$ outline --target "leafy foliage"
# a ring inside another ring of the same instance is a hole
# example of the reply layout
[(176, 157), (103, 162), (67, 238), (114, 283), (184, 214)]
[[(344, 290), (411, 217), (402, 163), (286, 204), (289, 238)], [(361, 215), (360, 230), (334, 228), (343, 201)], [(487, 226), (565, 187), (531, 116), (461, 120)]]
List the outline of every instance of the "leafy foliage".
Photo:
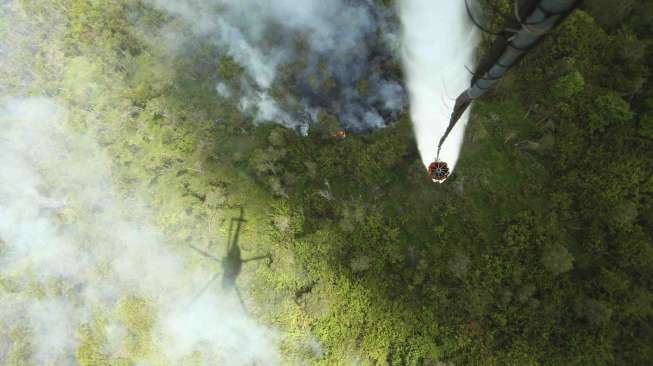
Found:
[[(420, 163), (407, 114), (400, 117), (392, 127), (338, 139), (328, 137), (341, 127), (336, 117), (323, 113), (307, 137), (275, 125), (254, 126), (231, 99), (214, 93), (216, 80), (223, 80), (235, 94), (243, 71), (233, 59), (219, 55), (210, 43), (199, 40), (182, 56), (171, 56), (137, 36), (133, 18), (155, 30), (170, 20), (137, 1), (111, 2), (84, 0), (63, 0), (49, 8), (24, 0), (26, 12), (37, 17), (55, 11), (66, 16), (65, 58), (61, 71), (41, 60), (53, 79), (45, 81), (78, 120), (78, 127), (97, 137), (112, 157), (115, 179), (125, 197), (137, 190), (148, 192), (149, 202), (158, 210), (157, 223), (176, 243), (207, 245), (223, 240), (226, 219), (237, 206), (246, 206), (245, 253), (270, 252), (275, 260), (270, 266), (258, 265), (243, 274), (254, 315), (285, 330), (288, 335), (282, 346), (288, 362), (301, 361), (324, 365), (343, 364), (433, 365), (441, 361), (462, 365), (646, 365), (653, 359), (653, 156), (652, 56), (650, 6), (647, 1), (598, 1), (574, 13), (487, 97), (476, 104), (458, 167), (447, 184), (432, 186)], [(106, 320), (101, 316), (81, 329), (76, 361), (83, 365), (126, 364), (141, 352), (156, 358), (156, 345), (151, 344), (152, 310), (145, 299), (124, 298), (113, 315), (130, 333), (126, 356), (116, 360), (102, 352)], [(10, 352), (9, 364), (27, 350), (30, 344), (18, 340)], [(0, 333), (24, 340), (21, 328)], [(272, 91), (285, 88), (283, 75), (272, 85)], [(13, 76), (2, 74), (8, 85), (18, 85)], [(358, 86), (362, 93), (370, 86), (362, 81)], [(314, 336), (321, 347), (312, 347)]]

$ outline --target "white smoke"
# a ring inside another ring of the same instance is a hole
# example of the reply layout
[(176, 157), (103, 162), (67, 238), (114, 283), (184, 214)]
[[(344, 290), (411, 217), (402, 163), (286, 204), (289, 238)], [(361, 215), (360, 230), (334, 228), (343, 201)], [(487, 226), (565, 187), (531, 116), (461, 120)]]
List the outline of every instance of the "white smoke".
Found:
[[(280, 363), (275, 332), (258, 324), (248, 316), (233, 293), (211, 288), (193, 302), (194, 297), (213, 273), (196, 269), (186, 263), (159, 231), (148, 223), (148, 212), (136, 201), (126, 201), (112, 189), (109, 163), (93, 140), (65, 128), (66, 116), (51, 100), (40, 98), (0, 100), (0, 260), (0, 362), (26, 344), (32, 344), (28, 362), (38, 365), (75, 365), (80, 329), (100, 313), (109, 317), (110, 322), (104, 327), (102, 348), (108, 357), (121, 357), (129, 348), (124, 345), (135, 336), (113, 314), (125, 298), (136, 297), (145, 301), (148, 311), (145, 317), (153, 319), (152, 331), (146, 336), (153, 346), (151, 353), (135, 356), (134, 362), (145, 364), (179, 364), (187, 357), (200, 357), (203, 365), (246, 365), (257, 364), (274, 365)], [(28, 341), (18, 342), (9, 330), (23, 328)]]
[[(394, 81), (384, 79), (378, 71), (382, 58), (392, 58), (397, 43), (394, 29), (390, 20), (392, 12), (370, 0), (354, 2), (347, 0), (276, 0), (148, 0), (148, 3), (170, 15), (176, 20), (160, 30), (156, 36), (171, 48), (183, 52), (184, 45), (193, 43), (200, 39), (212, 42), (243, 68), (251, 81), (244, 79), (240, 81), (243, 92), (239, 97), (241, 109), (252, 111), (256, 122), (277, 122), (292, 127), (299, 127), (307, 123), (304, 117), (313, 109), (330, 108), (349, 129), (360, 130), (386, 126), (389, 122), (381, 114), (398, 114), (406, 103), (402, 87)], [(292, 63), (300, 59), (306, 64), (292, 77), (306, 81), (301, 85), (287, 86), (285, 99), (296, 99), (305, 113), (300, 117), (285, 110), (271, 97), (269, 91), (277, 77), (281, 65)], [(325, 91), (321, 86), (311, 88), (307, 84), (313, 83), (318, 85), (328, 79), (327, 74), (337, 86), (332, 91)], [(356, 83), (361, 80), (369, 81), (368, 95), (361, 95), (356, 88)], [(372, 46), (376, 55), (382, 47), (387, 55), (377, 56), (377, 60), (371, 60)], [(190, 29), (191, 38), (179, 29)], [(298, 43), (305, 44), (302, 51), (298, 50)], [(223, 96), (224, 87), (219, 87), (218, 92)]]
[[(149, 0), (153, 5), (189, 23), (196, 34), (213, 37), (214, 41), (223, 46), (236, 61), (247, 70), (260, 87), (265, 88), (269, 87), (274, 78), (277, 66), (282, 62), (293, 58), (291, 43), (293, 34), (305, 34), (312, 50), (321, 53), (334, 52), (336, 57), (351, 52), (359, 52), (359, 47), (364, 46), (363, 37), (373, 29), (373, 21), (364, 7), (346, 4), (344, 0), (327, 1), (313, 0), (302, 1), (300, 5), (294, 0)], [(269, 31), (272, 24), (282, 28), (277, 36), (284, 38), (271, 41)]]
[[(410, 111), (419, 150), (424, 164), (428, 166), (435, 158), (439, 141), (449, 123), (456, 97), (469, 86), (472, 76), (465, 66), (472, 68), (475, 47), (478, 39), (477, 33), (468, 18), (464, 1), (438, 0), (400, 0), (399, 11), (403, 29), (403, 57), (405, 73), (410, 99)], [(466, 125), (469, 115), (466, 111), (443, 145), (439, 159), (447, 162), (452, 171), (458, 159)]]

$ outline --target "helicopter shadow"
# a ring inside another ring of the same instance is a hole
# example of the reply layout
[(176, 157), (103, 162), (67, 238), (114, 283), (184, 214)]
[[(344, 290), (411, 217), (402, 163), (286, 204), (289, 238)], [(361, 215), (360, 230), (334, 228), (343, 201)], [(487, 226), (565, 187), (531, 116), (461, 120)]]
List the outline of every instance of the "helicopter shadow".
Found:
[(217, 280), (222, 273), (222, 289), (226, 291), (233, 289), (237, 296), (243, 309), (246, 309), (241, 293), (236, 283), (236, 281), (242, 270), (243, 265), (249, 262), (267, 259), (269, 267), (272, 263), (272, 257), (270, 253), (245, 259), (242, 258), (241, 251), (239, 244), (240, 237), (240, 233), (243, 223), (247, 222), (244, 218), (244, 210), (241, 206), (239, 217), (231, 218), (229, 226), (228, 237), (225, 254), (221, 259), (215, 256), (204, 249), (199, 248), (191, 244), (190, 247), (205, 257), (221, 265), (222, 271), (218, 271), (202, 288), (194, 297), (191, 304), (198, 300)]

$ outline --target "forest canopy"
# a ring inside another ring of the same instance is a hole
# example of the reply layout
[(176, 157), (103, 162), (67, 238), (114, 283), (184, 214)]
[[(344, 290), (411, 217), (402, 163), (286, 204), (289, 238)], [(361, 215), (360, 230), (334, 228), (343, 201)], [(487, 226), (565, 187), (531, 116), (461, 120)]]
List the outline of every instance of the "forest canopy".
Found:
[[(648, 365), (653, 359), (653, 27), (652, 0), (586, 1), (492, 90), (473, 105), (458, 165), (447, 183), (432, 185), (416, 149), (395, 37), (399, 26), (393, 1), (363, 1), (350, 16), (333, 20), (357, 52), (343, 54), (343, 43), (319, 48), (316, 39), (325, 29), (298, 17), (292, 25), (278, 24), (282, 9), (251, 13), (271, 28), (242, 36), (271, 58), (268, 64), (257, 64), (245, 55), (224, 51), (236, 38), (220, 36), (239, 24), (210, 22), (213, 7), (193, 9), (188, 1), (14, 0), (3, 4), (0, 27), (0, 94), (3, 98), (46, 97), (58, 106), (66, 122), (57, 133), (91, 139), (99, 150), (85, 150), (63, 137), (66, 148), (106, 155), (107, 177), (118, 201), (129, 203), (134, 216), (149, 212), (151, 224), (165, 237), (165, 252), (185, 263), (174, 273), (182, 277), (189, 268), (214, 273), (213, 262), (194, 251), (193, 246), (222, 257), (231, 219), (244, 212), (238, 260), (265, 255), (266, 260), (243, 262), (232, 281), (241, 289), (247, 325), (261, 336), (251, 338), (252, 348), (269, 333), (251, 324), (249, 317), (277, 332), (279, 359), (270, 363), (332, 365)], [(181, 364), (231, 364), (229, 360), (191, 346), (178, 364), (166, 352), (155, 331), (162, 310), (156, 296), (135, 296), (122, 288), (109, 309), (90, 311), (75, 326), (69, 363), (82, 365)], [(29, 321), (0, 304), (0, 365), (38, 365), (39, 345)], [(52, 296), (72, 299), (80, 293), (62, 279), (42, 281), (29, 269), (0, 270), (0, 301), (35, 301)], [(67, 208), (48, 211), (63, 228), (99, 224), (79, 217), (97, 214), (103, 205), (74, 204), (84, 190), (73, 174), (65, 175), (55, 167), (44, 168), (45, 181), (55, 185), (65, 177), (75, 182)], [(127, 341), (119, 353), (109, 346), (108, 324), (119, 324)], [(0, 264), (5, 264), (10, 248), (0, 230)], [(94, 280), (109, 274), (108, 263), (96, 263)], [(330, 22), (340, 8), (334, 5), (324, 15)], [(79, 237), (80, 247), (94, 250), (85, 237)], [(510, 9), (509, 1), (496, 1), (502, 9)], [(482, 41), (479, 58), (488, 47)], [(211, 322), (196, 329), (213, 329)], [(281, 0), (279, 7), (297, 3)], [(218, 269), (227, 271), (224, 259)]]

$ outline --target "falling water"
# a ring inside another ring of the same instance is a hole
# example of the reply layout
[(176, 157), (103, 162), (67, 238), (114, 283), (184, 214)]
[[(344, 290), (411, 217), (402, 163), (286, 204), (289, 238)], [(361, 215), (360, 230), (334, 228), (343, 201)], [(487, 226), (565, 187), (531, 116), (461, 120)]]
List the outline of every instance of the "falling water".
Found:
[[(446, 129), (457, 96), (469, 86), (472, 76), (466, 67), (472, 68), (474, 51), (478, 38), (477, 33), (468, 18), (464, 0), (401, 0), (398, 5), (403, 28), (403, 61), (410, 98), (410, 111), (418, 146), (423, 163), (427, 166), (435, 159), (438, 141)], [(441, 150), (440, 159), (448, 163), (452, 170), (458, 159), (466, 124), (469, 117), (467, 111), (448, 137)]]

